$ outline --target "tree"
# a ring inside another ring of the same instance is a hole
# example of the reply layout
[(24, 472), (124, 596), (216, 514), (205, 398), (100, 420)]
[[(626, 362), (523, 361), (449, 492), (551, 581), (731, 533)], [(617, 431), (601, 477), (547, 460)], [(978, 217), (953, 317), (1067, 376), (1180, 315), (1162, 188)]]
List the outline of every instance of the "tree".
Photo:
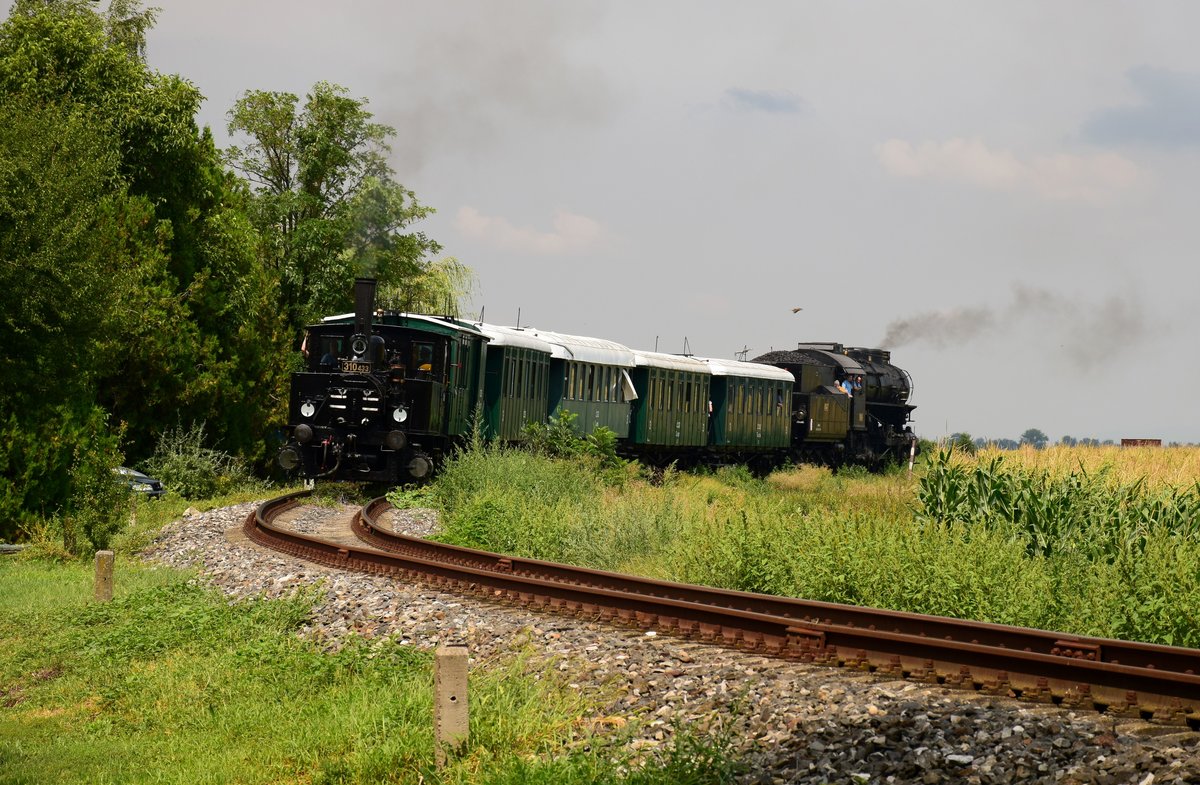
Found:
[[(133, 456), (147, 455), (161, 431), (179, 421), (206, 421), (217, 442), (244, 454), (261, 454), (264, 431), (283, 406), (287, 332), (278, 314), (278, 280), (259, 267), (258, 236), (247, 216), (250, 195), (238, 179), (228, 172), (207, 130), (199, 130), (194, 119), (202, 95), (182, 77), (155, 72), (144, 62), (145, 34), (154, 23), (154, 10), (142, 10), (137, 0), (114, 0), (102, 15), (84, 0), (19, 0), (0, 29), (0, 97), (78, 112), (109, 142), (117, 160), (110, 188), (125, 199), (117, 212), (127, 229), (115, 242), (141, 261), (138, 285), (128, 290), (121, 309), (128, 318), (117, 330), (94, 320), (89, 326), (106, 347), (108, 360), (92, 394), (125, 428)], [(71, 259), (62, 257), (59, 273), (74, 276)]]
[(433, 212), (396, 181), (387, 160), (388, 140), (396, 130), (373, 121), (365, 99), (351, 98), (345, 88), (320, 81), (312, 89), (301, 106), (297, 95), (281, 92), (251, 91), (243, 95), (229, 112), (229, 132), (246, 140), (226, 151), (226, 162), (249, 179), (253, 193), (253, 217), (263, 239), (263, 262), (279, 276), (288, 323), (295, 329), (322, 315), (349, 308), (354, 277), (374, 274), (383, 290), (403, 299), (407, 281), (419, 280), (429, 269), (426, 257), (440, 251), (440, 246), (422, 233), (408, 230), (411, 225)]
[[(113, 343), (104, 336), (121, 333), (131, 322), (126, 306), (155, 261), (141, 256), (137, 249), (147, 234), (141, 220), (147, 208), (140, 199), (126, 195), (120, 183), (117, 144), (86, 108), (48, 105), (17, 95), (0, 102), (0, 346), (0, 531), (6, 539), (33, 516), (68, 509), (79, 526), (99, 532), (109, 530), (98, 518), (108, 514), (94, 505), (97, 492), (107, 500), (100, 481), (119, 460), (118, 438), (108, 427), (106, 412), (95, 404), (97, 381), (113, 360)], [(63, 530), (68, 545), (81, 546), (75, 526)]]
[(1061, 445), (1069, 447), (1073, 447), (1078, 444), (1078, 440), (1068, 435), (1061, 436), (1060, 443)]
[(18, 0), (0, 27), (0, 346), (0, 518), (4, 534), (22, 517), (63, 513), (63, 520), (90, 520), (80, 512), (125, 447), (130, 458), (148, 454), (160, 431), (178, 422), (206, 421), (223, 446), (257, 457), (264, 451), (264, 433), (282, 408), (288, 335), (278, 314), (278, 281), (258, 263), (258, 236), (248, 218), (249, 192), (225, 167), (208, 133), (197, 128), (194, 118), (201, 94), (185, 79), (152, 71), (144, 61), (145, 35), (155, 16), (132, 0), (114, 0), (102, 15), (82, 0)]
[(948, 443), (951, 448), (969, 454), (975, 454), (976, 450), (975, 442), (969, 433), (954, 433), (949, 436)]
[(1048, 436), (1040, 430), (1035, 428), (1029, 428), (1020, 436), (1020, 444), (1033, 446), (1036, 449), (1041, 449), (1045, 447), (1049, 441)]

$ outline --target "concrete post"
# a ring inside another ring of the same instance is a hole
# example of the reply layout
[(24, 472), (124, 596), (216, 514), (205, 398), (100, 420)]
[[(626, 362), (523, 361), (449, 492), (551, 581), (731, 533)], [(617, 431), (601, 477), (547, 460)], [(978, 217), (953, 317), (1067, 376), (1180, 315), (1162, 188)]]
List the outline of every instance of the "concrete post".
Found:
[(114, 555), (113, 551), (105, 550), (96, 553), (95, 562), (94, 597), (96, 601), (103, 602), (111, 601), (113, 594), (113, 575)]
[(435, 752), (436, 762), (439, 767), (445, 765), (449, 753), (467, 742), (469, 729), (467, 684), (468, 666), (468, 651), (466, 646), (441, 646), (435, 652)]

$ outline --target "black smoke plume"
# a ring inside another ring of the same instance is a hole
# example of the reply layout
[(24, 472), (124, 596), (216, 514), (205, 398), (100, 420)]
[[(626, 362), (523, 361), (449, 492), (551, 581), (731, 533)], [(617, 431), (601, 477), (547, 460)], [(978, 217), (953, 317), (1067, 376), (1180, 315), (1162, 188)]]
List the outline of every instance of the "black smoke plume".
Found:
[(962, 345), (981, 337), (1028, 326), (1038, 329), (1045, 343), (1061, 347), (1070, 363), (1080, 369), (1090, 368), (1104, 359), (1136, 344), (1145, 337), (1148, 330), (1145, 314), (1135, 296), (1127, 293), (1110, 296), (1098, 303), (1089, 303), (1044, 289), (1019, 285), (1013, 288), (1012, 300), (1008, 305), (998, 308), (984, 306), (956, 307), (931, 311), (895, 320), (888, 325), (879, 346), (890, 349), (922, 343), (938, 348)]

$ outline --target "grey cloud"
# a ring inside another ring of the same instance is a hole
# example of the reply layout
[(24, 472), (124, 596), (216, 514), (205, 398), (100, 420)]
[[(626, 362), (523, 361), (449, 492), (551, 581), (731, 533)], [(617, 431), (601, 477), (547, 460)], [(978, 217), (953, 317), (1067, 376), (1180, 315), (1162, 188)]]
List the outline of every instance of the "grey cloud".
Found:
[(806, 108), (806, 102), (796, 94), (786, 91), (754, 90), (736, 87), (727, 89), (724, 95), (727, 102), (734, 107), (742, 110), (764, 112), (774, 114), (795, 114), (802, 113)]
[(893, 348), (916, 343), (924, 343), (940, 349), (965, 344), (981, 336), (1019, 327), (1031, 326), (1039, 330), (1046, 345), (1058, 344), (1065, 352), (1067, 362), (1079, 370), (1091, 370), (1107, 358), (1136, 346), (1148, 335), (1147, 318), (1135, 296), (1128, 293), (1110, 296), (1098, 303), (1090, 304), (1049, 290), (1016, 284), (1011, 302), (1003, 308), (977, 307), (956, 307), (914, 315), (892, 321), (879, 343), (882, 347)]
[(504, 131), (527, 122), (543, 126), (578, 126), (600, 122), (614, 110), (615, 96), (603, 73), (572, 58), (570, 52), (577, 39), (585, 36), (592, 17), (590, 12), (558, 3), (534, 3), (519, 7), (478, 2), (471, 13), (428, 13), (423, 21), (427, 28), (412, 51), (388, 72), (384, 80), (393, 87), (374, 103), (380, 118), (402, 130), (395, 141), (396, 159), (407, 169), (420, 169), (433, 154), (489, 153)]
[(1200, 144), (1200, 75), (1146, 66), (1137, 66), (1126, 74), (1140, 99), (1136, 106), (1108, 108), (1095, 113), (1087, 120), (1082, 129), (1083, 140), (1100, 144), (1141, 144), (1164, 147), (1179, 147)]

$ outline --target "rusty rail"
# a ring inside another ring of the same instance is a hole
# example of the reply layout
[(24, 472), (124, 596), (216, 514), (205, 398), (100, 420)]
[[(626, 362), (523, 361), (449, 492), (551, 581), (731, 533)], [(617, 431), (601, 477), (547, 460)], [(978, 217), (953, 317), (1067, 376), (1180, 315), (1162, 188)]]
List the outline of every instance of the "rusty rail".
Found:
[(255, 541), (295, 555), (342, 568), (393, 574), (494, 600), (647, 629), (801, 661), (844, 666), (1042, 702), (1051, 702), (1200, 728), (1200, 650), (1077, 636), (992, 624), (670, 583), (457, 547), (386, 532), (377, 519), (388, 504), (376, 498), (355, 516), (354, 530), (371, 547), (357, 548), (309, 538), (272, 526), (269, 520), (298, 502), (299, 493), (268, 502), (247, 519), (246, 532)]

